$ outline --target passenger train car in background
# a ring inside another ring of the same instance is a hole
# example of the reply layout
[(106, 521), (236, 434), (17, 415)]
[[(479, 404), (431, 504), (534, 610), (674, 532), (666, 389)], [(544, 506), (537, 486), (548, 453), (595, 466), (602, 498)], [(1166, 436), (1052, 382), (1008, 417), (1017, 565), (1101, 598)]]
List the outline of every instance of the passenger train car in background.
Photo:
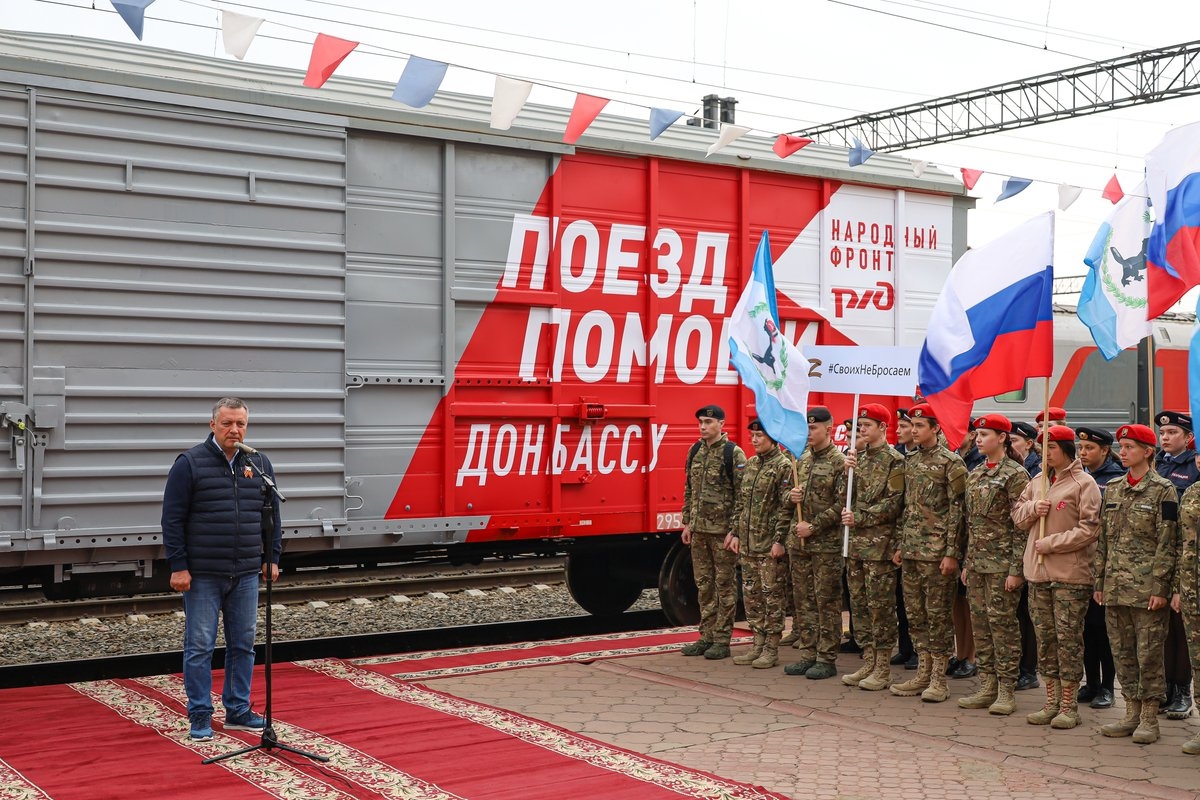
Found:
[[(203, 436), (213, 400), (239, 394), (251, 407), (250, 443), (272, 455), (284, 494), (285, 565), (389, 562), (441, 550), (458, 562), (518, 553), (566, 553), (571, 592), (592, 613), (618, 613), (655, 585), (671, 618), (685, 622), (696, 614), (687, 550), (678, 543), (684, 456), (696, 436), (694, 409), (712, 402), (727, 408), (730, 437), (743, 443), (754, 401), (728, 366), (727, 324), (763, 230), (771, 232), (784, 331), (806, 342), (917, 345), (953, 260), (965, 249), (968, 198), (957, 178), (933, 169), (916, 178), (905, 159), (879, 156), (851, 171), (844, 151), (813, 146), (780, 161), (763, 138), (748, 137), (706, 160), (715, 131), (679, 125), (651, 143), (643, 122), (603, 115), (575, 147), (562, 144), (566, 110), (527, 106), (510, 132), (488, 128), (488, 100), (442, 93), (424, 110), (393, 103), (390, 84), (337, 78), (320, 90), (305, 89), (299, 72), (106, 42), (0, 32), (0, 414), (8, 455), (0, 460), (0, 574), (9, 582), (38, 582), (52, 595), (110, 593), (166, 584), (158, 512), (165, 475), (175, 456)], [(1133, 383), (1126, 364), (1098, 364), (1079, 327), (1063, 326), (1055, 398), (1069, 407), (1124, 422)], [(1010, 413), (1031, 417), (1039, 394), (1032, 390)], [(850, 397), (813, 397), (848, 415)], [(1184, 333), (1171, 329), (1167, 347), (1186, 347)]]

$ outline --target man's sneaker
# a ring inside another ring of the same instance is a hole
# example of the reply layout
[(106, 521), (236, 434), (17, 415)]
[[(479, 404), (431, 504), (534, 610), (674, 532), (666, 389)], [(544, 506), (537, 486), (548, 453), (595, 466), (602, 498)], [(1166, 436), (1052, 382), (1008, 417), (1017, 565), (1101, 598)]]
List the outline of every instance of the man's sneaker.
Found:
[(244, 715), (235, 718), (227, 717), (224, 726), (224, 730), (238, 730), (256, 732), (262, 732), (265, 728), (265, 718), (249, 710)]
[(211, 725), (211, 714), (207, 713), (193, 713), (189, 715), (190, 723), (190, 730), (189, 735), (191, 740), (196, 741), (210, 741), (213, 737), (213, 731)]

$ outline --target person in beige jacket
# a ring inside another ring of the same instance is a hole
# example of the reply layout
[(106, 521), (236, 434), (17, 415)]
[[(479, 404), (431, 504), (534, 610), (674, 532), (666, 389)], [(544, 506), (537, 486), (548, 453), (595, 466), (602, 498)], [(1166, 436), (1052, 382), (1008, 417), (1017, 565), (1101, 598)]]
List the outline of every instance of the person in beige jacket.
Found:
[(1092, 563), (1100, 528), (1101, 493), (1094, 479), (1086, 473), (1076, 455), (1074, 430), (1058, 424), (1049, 429), (1049, 441), (1044, 452), (1045, 481), (1041, 477), (1031, 480), (1011, 513), (1016, 526), (1029, 532), (1023, 558), (1023, 574), (1029, 585), (1029, 606), (1037, 637), (1038, 668), (1046, 680), (1047, 698), (1042, 709), (1027, 716), (1028, 723), (1069, 730), (1080, 723), (1076, 695), (1083, 673), (1083, 624), (1094, 581)]

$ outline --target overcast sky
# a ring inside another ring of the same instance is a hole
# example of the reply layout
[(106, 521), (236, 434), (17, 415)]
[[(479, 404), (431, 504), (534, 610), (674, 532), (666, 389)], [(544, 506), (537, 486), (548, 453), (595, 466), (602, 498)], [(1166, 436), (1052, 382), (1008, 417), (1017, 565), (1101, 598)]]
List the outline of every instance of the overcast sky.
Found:
[[(789, 4), (752, 0), (607, 0), (602, 4), (573, 4), (554, 0), (411, 2), (400, 0), (255, 0), (245, 3), (198, 0), (157, 0), (147, 12), (144, 44), (224, 57), (219, 34), (219, 8), (267, 19), (246, 60), (304, 69), (316, 31), (363, 42), (337, 72), (395, 82), (409, 53), (453, 63), (444, 88), (489, 96), (496, 72), (630, 102), (611, 104), (606, 112), (645, 118), (644, 106), (665, 106), (692, 112), (710, 92), (738, 98), (738, 122), (765, 133), (794, 130), (863, 113), (1200, 38), (1200, 17), (1193, 0), (1036, 0), (1011, 0), (1004, 4), (933, 2), (926, 0), (806, 0)], [(1081, 275), (1086, 269), (1081, 259), (1094, 232), (1113, 207), (1098, 194), (1114, 172), (1128, 191), (1140, 181), (1143, 157), (1172, 126), (1200, 120), (1200, 97), (1121, 110), (907, 152), (905, 156), (955, 168), (962, 166), (989, 171), (972, 193), (980, 199), (969, 221), (969, 243), (976, 247), (1034, 214), (1055, 206), (1060, 181), (1084, 187), (1084, 196), (1057, 220), (1056, 275)], [(0, 28), (63, 33), (137, 42), (106, 0), (4, 0)], [(1034, 179), (1034, 185), (1013, 199), (994, 205), (1004, 174)], [(537, 88), (530, 101), (569, 107), (571, 91)]]

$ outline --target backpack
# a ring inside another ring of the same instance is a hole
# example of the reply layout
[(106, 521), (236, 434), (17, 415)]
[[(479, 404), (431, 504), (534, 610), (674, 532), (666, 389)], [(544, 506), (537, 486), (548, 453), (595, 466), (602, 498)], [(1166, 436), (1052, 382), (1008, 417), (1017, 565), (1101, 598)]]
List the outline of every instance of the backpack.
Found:
[[(727, 439), (724, 444), (722, 471), (722, 477), (728, 482), (732, 482), (733, 474), (733, 456), (736, 445)], [(689, 473), (694, 459), (698, 452), (703, 440), (699, 440), (693, 444), (688, 453), (685, 467), (685, 471)]]

